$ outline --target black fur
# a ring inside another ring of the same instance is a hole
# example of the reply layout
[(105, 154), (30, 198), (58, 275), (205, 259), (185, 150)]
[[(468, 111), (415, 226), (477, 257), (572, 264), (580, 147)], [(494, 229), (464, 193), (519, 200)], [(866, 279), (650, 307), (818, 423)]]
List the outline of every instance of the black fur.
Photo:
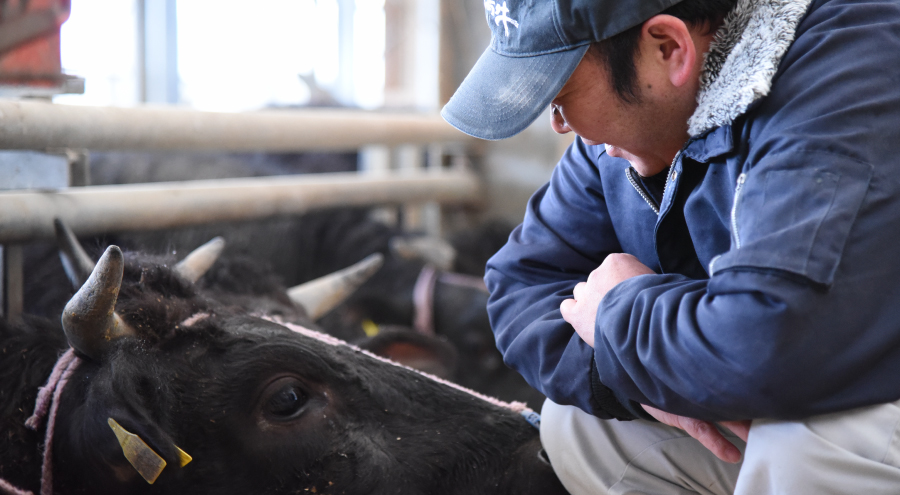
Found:
[(35, 432), (24, 426), (25, 420), (33, 413), (38, 387), (44, 384), (58, 358), (68, 346), (61, 327), (57, 322), (27, 316), (24, 321), (12, 324), (0, 319), (0, 477), (16, 485), (37, 493), (41, 472), (42, 451), (40, 445), (43, 440), (43, 431)]
[[(119, 339), (100, 361), (86, 360), (74, 374), (62, 397), (55, 438), (54, 475), (57, 492), (77, 494), (166, 493), (231, 493), (460, 494), (565, 493), (548, 466), (540, 461), (538, 432), (514, 413), (395, 366), (375, 360), (347, 346), (333, 346), (290, 331), (274, 323), (245, 316), (217, 304), (170, 272), (168, 261), (126, 254), (127, 264), (117, 312), (139, 331), (139, 337)], [(0, 349), (9, 349), (2, 366), (2, 393), (17, 405), (3, 408), (0, 473), (11, 482), (35, 491), (39, 474), (39, 435), (22, 429), (21, 423), (31, 410), (37, 386), (44, 381), (63, 346), (58, 328), (32, 324), (28, 330), (3, 326)], [(146, 484), (128, 464), (106, 421), (109, 416), (142, 438), (170, 463), (154, 485)], [(289, 383), (304, 405), (296, 417), (284, 422), (266, 411), (267, 385)], [(184, 469), (177, 466), (176, 445), (195, 457)], [(212, 315), (187, 328), (181, 322), (200, 311)]]

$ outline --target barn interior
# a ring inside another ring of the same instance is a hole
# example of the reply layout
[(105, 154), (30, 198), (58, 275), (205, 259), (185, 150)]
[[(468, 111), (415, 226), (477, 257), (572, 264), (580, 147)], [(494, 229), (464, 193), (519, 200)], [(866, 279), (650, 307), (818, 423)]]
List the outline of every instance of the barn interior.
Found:
[[(438, 114), (491, 39), (479, 0), (0, 0), (0, 494), (67, 493), (565, 493), (541, 447), (537, 414), (545, 398), (502, 362), (486, 311), (485, 263), (522, 219), (529, 196), (549, 179), (553, 166), (573, 138), (553, 133), (546, 116), (516, 137), (498, 142), (479, 141), (452, 128)], [(206, 413), (214, 389), (237, 405)], [(226, 436), (247, 447), (225, 452), (215, 443)], [(321, 416), (305, 411), (322, 406), (327, 423), (310, 427)], [(257, 457), (267, 461), (254, 469), (246, 460)]]
[[(252, 3), (235, 0), (1, 0), (0, 9), (0, 307), (6, 322), (31, 317), (57, 318), (77, 289), (59, 256), (61, 228), (74, 233), (87, 256), (95, 261), (111, 243), (133, 251), (182, 258), (214, 237), (226, 240), (219, 269), (197, 283), (228, 285), (233, 292), (257, 294), (294, 287), (350, 265), (377, 251), (388, 257), (387, 266), (341, 305), (316, 315), (317, 323), (328, 333), (385, 356), (508, 401), (519, 400), (537, 408), (543, 398), (506, 367), (494, 347), (485, 310), (484, 263), (522, 219), (529, 196), (548, 179), (555, 162), (573, 138), (552, 133), (546, 116), (517, 136), (497, 143), (472, 139), (447, 125), (438, 114), (491, 39), (481, 0), (268, 0)], [(268, 314), (286, 318), (291, 310), (281, 308)]]

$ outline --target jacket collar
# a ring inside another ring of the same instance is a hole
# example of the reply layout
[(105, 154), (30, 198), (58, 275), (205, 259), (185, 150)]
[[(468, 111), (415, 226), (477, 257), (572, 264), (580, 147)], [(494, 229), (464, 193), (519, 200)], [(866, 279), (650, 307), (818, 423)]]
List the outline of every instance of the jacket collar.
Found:
[(797, 26), (806, 13), (811, 0), (739, 0), (733, 11), (726, 17), (707, 53), (698, 96), (698, 106), (689, 121), (689, 134), (696, 137), (718, 127), (729, 125), (738, 117), (744, 114), (753, 103), (768, 95), (775, 74), (782, 58), (794, 40)]

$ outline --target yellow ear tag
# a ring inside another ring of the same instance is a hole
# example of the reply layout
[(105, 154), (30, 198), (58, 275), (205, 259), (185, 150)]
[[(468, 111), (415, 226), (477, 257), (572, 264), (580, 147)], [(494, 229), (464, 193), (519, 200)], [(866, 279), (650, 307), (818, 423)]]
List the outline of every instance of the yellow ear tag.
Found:
[(112, 418), (108, 418), (108, 423), (115, 434), (122, 448), (124, 454), (126, 458), (138, 472), (149, 484), (153, 484), (166, 466), (166, 461), (154, 451), (137, 435), (129, 432), (123, 428)]
[(361, 325), (364, 332), (369, 338), (374, 337), (378, 335), (380, 331), (379, 327), (374, 321), (370, 319), (366, 319), (361, 322)]
[(180, 467), (184, 467), (193, 460), (192, 457), (185, 452), (179, 447), (175, 446), (179, 456)]

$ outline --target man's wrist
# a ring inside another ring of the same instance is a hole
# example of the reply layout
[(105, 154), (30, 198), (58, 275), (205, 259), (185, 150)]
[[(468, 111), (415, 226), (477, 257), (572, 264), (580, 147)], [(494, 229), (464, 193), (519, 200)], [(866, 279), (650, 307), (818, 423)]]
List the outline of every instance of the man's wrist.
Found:
[(591, 404), (594, 415), (602, 419), (616, 419), (622, 421), (628, 421), (636, 419), (646, 419), (654, 421), (656, 420), (641, 408), (640, 404), (623, 397), (620, 397), (609, 388), (604, 385), (600, 380), (598, 369), (594, 357), (591, 358)]

